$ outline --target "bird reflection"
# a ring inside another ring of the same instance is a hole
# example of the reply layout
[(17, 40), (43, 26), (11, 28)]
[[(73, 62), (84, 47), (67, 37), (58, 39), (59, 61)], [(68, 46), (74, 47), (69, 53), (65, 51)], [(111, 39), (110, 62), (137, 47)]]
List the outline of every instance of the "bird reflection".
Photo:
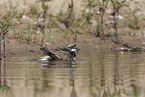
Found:
[(75, 72), (76, 67), (75, 63), (76, 65), (75, 61), (70, 61), (69, 65), (70, 67), (70, 85), (72, 88), (71, 94), (70, 97), (77, 97), (77, 94), (75, 88), (75, 78), (74, 80), (75, 76), (75, 74), (76, 70)]
[(77, 94), (75, 88), (75, 77), (76, 69), (75, 71), (76, 67), (76, 62), (71, 60), (69, 61), (64, 61), (60, 62), (62, 61), (56, 62), (58, 61), (52, 61), (47, 64), (43, 64), (44, 68), (60, 68), (58, 67), (64, 68), (68, 68), (70, 71), (70, 86), (72, 89), (70, 96), (71, 97), (77, 97)]
[(35, 89), (35, 95), (37, 95), (37, 92), (48, 92), (51, 88), (56, 87), (52, 85), (52, 79), (49, 79), (52, 77), (50, 77), (53, 72), (54, 74), (53, 70), (51, 74), (51, 70), (54, 68), (60, 69), (61, 68), (67, 68), (69, 76), (69, 82), (71, 83), (69, 83), (71, 90), (72, 88), (70, 95), (70, 97), (77, 97), (77, 94), (75, 88), (75, 81), (76, 65), (76, 61), (70, 60), (68, 61), (50, 61), (46, 63), (41, 64), (43, 67), (42, 71), (43, 75), (42, 86), (41, 88), (37, 86), (37, 82), (35, 86), (35, 87), (34, 91)]

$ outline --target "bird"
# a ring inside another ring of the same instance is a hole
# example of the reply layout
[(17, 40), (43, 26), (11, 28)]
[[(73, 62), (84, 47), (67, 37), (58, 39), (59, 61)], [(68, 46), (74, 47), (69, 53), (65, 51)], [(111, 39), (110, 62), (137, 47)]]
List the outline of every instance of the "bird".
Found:
[(55, 53), (51, 51), (47, 48), (42, 46), (40, 49), (41, 49), (46, 56), (41, 57), (39, 60), (40, 61), (48, 61), (46, 60), (52, 61), (67, 60), (77, 60), (75, 59), (76, 55), (75, 51), (76, 52), (77, 50), (77, 53), (79, 49), (80, 51), (79, 47), (78, 49), (76, 44), (72, 44), (70, 45), (69, 45), (65, 47), (56, 47), (54, 50), (57, 52), (58, 51), (64, 54), (60, 57), (61, 56), (59, 56)]
[(65, 54), (69, 57), (76, 57), (75, 51), (76, 53), (76, 51), (79, 52), (77, 51), (81, 49), (77, 48), (76, 44), (72, 44), (70, 45), (69, 45), (65, 47), (56, 47), (55, 49), (56, 51), (60, 51)]

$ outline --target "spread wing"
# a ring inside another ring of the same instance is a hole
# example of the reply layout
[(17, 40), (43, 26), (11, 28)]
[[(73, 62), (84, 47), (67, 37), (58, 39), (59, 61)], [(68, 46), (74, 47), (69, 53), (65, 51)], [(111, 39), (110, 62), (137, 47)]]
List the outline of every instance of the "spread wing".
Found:
[(56, 54), (52, 52), (48, 49), (43, 47), (39, 48), (44, 52), (44, 54), (49, 56), (53, 59), (51, 60), (56, 60), (60, 58), (56, 55)]

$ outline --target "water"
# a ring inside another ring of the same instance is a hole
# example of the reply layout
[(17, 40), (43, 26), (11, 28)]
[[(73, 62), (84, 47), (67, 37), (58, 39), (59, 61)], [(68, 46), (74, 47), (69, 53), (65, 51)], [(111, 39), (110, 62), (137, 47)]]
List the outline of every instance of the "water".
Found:
[(1, 89), (0, 97), (145, 97), (145, 84), (144, 86), (145, 78), (145, 60), (144, 53), (124, 53), (116, 52), (86, 51), (80, 51), (77, 56), (78, 60), (74, 62), (65, 61), (49, 62), (44, 62), (31, 61), (29, 60), (41, 57), (40, 55), (30, 55), (24, 56), (8, 57), (2, 60), (0, 64), (0, 91)]

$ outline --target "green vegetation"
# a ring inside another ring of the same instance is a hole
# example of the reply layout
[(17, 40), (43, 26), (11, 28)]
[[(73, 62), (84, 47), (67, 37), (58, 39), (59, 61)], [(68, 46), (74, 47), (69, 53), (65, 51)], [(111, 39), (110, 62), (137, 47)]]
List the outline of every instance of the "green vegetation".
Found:
[(116, 42), (118, 42), (118, 20), (117, 15), (119, 15), (119, 11), (121, 7), (122, 7), (126, 0), (118, 1), (120, 0), (110, 0), (113, 6), (113, 12), (110, 14), (113, 15), (113, 20), (114, 24), (115, 34)]
[(3, 51), (5, 57), (5, 53), (6, 51), (5, 52), (6, 48), (5, 47), (6, 45), (5, 40), (6, 42), (5, 37), (6, 35), (9, 31), (9, 26), (11, 26), (11, 20), (6, 19), (8, 20), (4, 21), (6, 22), (0, 21), (0, 60), (1, 58), (1, 43), (2, 39), (3, 41), (4, 53)]
[(11, 88), (5, 84), (4, 85), (0, 85), (0, 91), (1, 93), (6, 92), (11, 92)]
[[(5, 21), (8, 17), (12, 20), (12, 25), (10, 28), (10, 32), (7, 36), (11, 39), (17, 39), (20, 41), (25, 41), (28, 43), (35, 43), (39, 44), (47, 42), (47, 43), (52, 44), (56, 44), (61, 41), (60, 40), (64, 42), (69, 40), (70, 42), (75, 41), (79, 41), (78, 36), (85, 36), (99, 37), (102, 39), (107, 39), (111, 37), (112, 40), (114, 37), (116, 42), (121, 39), (122, 41), (124, 37), (129, 37), (127, 33), (133, 32), (138, 34), (143, 34), (144, 28), (145, 28), (144, 23), (144, 18), (140, 18), (140, 17), (144, 17), (139, 14), (136, 13), (142, 9), (131, 10), (131, 6), (129, 6), (129, 2), (128, 2), (124, 0), (85, 0), (80, 3), (73, 0), (63, 1), (59, 1), (61, 2), (57, 3), (53, 0), (32, 0), (32, 2), (23, 1), (23, 0), (18, 3), (10, 0), (12, 2), (5, 2), (1, 1), (0, 5), (0, 9), (4, 9), (0, 11), (1, 21)], [(78, 32), (82, 34), (70, 34), (73, 32)], [(119, 18), (117, 17), (121, 17), (121, 19)]]
[[(102, 35), (101, 33), (101, 38), (104, 39), (104, 19), (105, 9), (106, 9), (109, 2), (109, 0), (97, 0), (97, 4), (95, 0), (91, 0), (90, 2), (89, 0), (89, 5), (93, 3), (92, 7), (96, 6), (99, 7), (99, 13), (98, 13), (100, 16), (100, 21), (101, 29)], [(100, 33), (99, 33), (95, 36), (100, 36)], [(97, 25), (97, 29), (98, 31), (98, 27)]]

